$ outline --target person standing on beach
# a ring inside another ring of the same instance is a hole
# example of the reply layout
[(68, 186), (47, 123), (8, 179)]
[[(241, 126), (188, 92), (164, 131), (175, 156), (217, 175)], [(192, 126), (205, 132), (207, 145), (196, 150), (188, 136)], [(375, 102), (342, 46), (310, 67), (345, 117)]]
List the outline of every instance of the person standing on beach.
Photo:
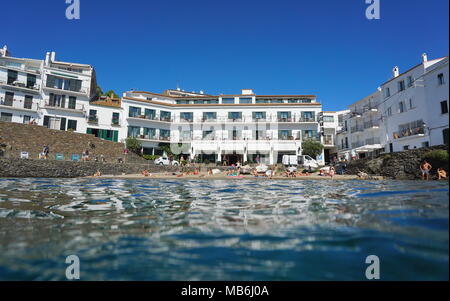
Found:
[(422, 180), (429, 180), (429, 174), (432, 168), (431, 164), (426, 161), (424, 161), (421, 165), (420, 167)]

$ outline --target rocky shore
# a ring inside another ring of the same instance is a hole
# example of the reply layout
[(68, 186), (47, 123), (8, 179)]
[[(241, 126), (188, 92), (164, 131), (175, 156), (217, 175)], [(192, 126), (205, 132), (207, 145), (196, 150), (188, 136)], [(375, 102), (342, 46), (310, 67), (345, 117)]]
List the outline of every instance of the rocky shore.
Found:
[[(393, 153), (383, 154), (376, 158), (370, 159), (370, 158), (351, 161), (348, 165), (346, 171), (347, 174), (357, 174), (359, 170), (370, 175), (376, 175), (391, 179), (404, 180), (416, 180), (421, 178), (420, 165), (425, 159), (429, 161), (433, 167), (431, 172), (432, 178), (435, 178), (437, 168), (442, 167), (448, 172), (448, 146), (444, 145), (432, 147), (416, 149)], [(430, 153), (438, 150), (442, 150), (447, 151), (447, 162), (431, 157), (430, 159)]]

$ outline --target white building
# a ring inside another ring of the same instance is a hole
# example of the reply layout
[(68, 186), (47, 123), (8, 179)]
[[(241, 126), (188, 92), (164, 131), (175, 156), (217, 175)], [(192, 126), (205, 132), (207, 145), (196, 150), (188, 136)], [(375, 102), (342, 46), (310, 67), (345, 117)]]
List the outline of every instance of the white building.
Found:
[[(159, 143), (166, 142), (171, 144), (176, 151), (191, 157), (200, 157), (211, 162), (220, 162), (225, 160), (230, 163), (252, 161), (258, 161), (273, 164), (281, 161), (283, 154), (302, 155), (302, 141), (309, 139), (322, 141), (328, 147), (333, 147), (333, 139), (325, 140), (320, 134), (320, 126), (318, 117), (322, 111), (322, 105), (317, 102), (315, 95), (257, 95), (250, 89), (244, 89), (241, 94), (212, 96), (201, 93), (168, 90), (161, 94), (138, 91), (127, 91), (122, 98), (122, 107), (127, 117), (122, 120), (127, 129), (126, 133), (122, 132), (121, 139), (131, 136), (138, 138), (142, 142), (145, 152), (154, 154), (158, 149)], [(324, 164), (324, 153), (317, 159)]]
[(343, 126), (341, 130), (338, 134), (338, 140), (339, 158), (349, 160), (352, 158), (363, 158), (367, 156), (372, 156), (381, 153), (384, 148), (384, 146), (381, 138), (382, 134), (381, 114), (378, 107), (381, 103), (381, 95), (380, 90), (350, 105), (348, 112), (342, 115), (343, 121)]
[(82, 133), (86, 133), (89, 116), (90, 101), (96, 96), (96, 82), (95, 71), (91, 66), (57, 61), (55, 52), (47, 53), (44, 60), (37, 60), (11, 57), (5, 45), (0, 54), (0, 120), (21, 123), (35, 122), (40, 125), (59, 130), (71, 130)]
[(393, 78), (381, 85), (382, 93), (382, 101), (379, 107), (381, 111), (384, 131), (381, 139), (386, 152), (395, 152), (404, 150), (448, 143), (448, 129), (449, 125), (448, 114), (448, 98), (449, 94), (448, 85), (449, 74), (448, 69), (448, 57), (428, 61), (426, 54), (423, 54), (421, 63), (401, 74), (398, 67), (393, 68)]

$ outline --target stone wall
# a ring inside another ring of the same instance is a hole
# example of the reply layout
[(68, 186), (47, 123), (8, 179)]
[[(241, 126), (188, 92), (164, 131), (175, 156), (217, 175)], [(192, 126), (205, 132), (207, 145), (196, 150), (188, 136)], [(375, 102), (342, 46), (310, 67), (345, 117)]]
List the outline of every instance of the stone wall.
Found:
[[(379, 175), (391, 179), (408, 180), (421, 179), (421, 174), (419, 168), (423, 160), (425, 154), (430, 151), (433, 150), (443, 149), (448, 151), (448, 146), (444, 145), (432, 147), (416, 149), (399, 152), (383, 154), (376, 158), (370, 159), (363, 159), (352, 161), (348, 164), (346, 172), (348, 174), (357, 174), (358, 171), (362, 171), (372, 175)], [(432, 175), (435, 175), (437, 168), (441, 167), (448, 171), (448, 166), (437, 166), (439, 163), (429, 162), (433, 165)]]
[[(55, 178), (59, 177), (64, 178), (91, 176), (98, 170), (104, 175), (140, 174), (145, 169), (152, 173), (161, 172), (176, 172), (181, 171), (181, 167), (169, 166), (163, 166), (155, 165), (149, 161), (145, 164), (129, 163), (114, 163), (84, 162), (63, 161), (49, 160), (22, 159), (14, 158), (0, 158), (0, 177), (44, 177)], [(191, 170), (194, 168), (188, 168)]]
[(145, 162), (145, 160), (135, 154), (130, 152), (126, 156), (123, 154), (124, 144), (100, 139), (92, 135), (50, 129), (36, 125), (29, 125), (7, 122), (0, 122), (0, 157), (15, 158), (19, 158), (21, 152), (29, 152), (29, 159), (37, 159), (39, 154), (42, 150), (44, 145), (48, 145), (50, 149), (49, 159), (54, 159), (57, 153), (63, 155), (65, 160), (71, 160), (72, 155), (80, 155), (87, 149), (89, 150), (91, 158), (103, 156), (109, 162), (117, 162), (118, 158), (122, 158), (129, 162)]

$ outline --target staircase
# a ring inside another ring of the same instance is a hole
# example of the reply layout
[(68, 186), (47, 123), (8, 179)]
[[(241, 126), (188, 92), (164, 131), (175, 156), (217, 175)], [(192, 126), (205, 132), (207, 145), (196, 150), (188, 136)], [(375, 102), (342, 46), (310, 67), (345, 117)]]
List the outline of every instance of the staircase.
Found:
[(0, 156), (6, 157), (19, 158), (21, 152), (29, 152), (29, 159), (37, 159), (42, 150), (44, 145), (48, 145), (50, 150), (49, 159), (55, 160), (55, 154), (62, 154), (65, 160), (71, 160), (72, 155), (79, 155), (81, 160), (82, 151), (88, 150), (91, 162), (96, 155), (100, 161), (100, 155), (103, 155), (107, 162), (117, 162), (120, 157), (128, 162), (142, 163), (146, 161), (137, 155), (130, 152), (126, 155), (124, 155), (125, 144), (100, 139), (92, 135), (50, 129), (36, 125), (30, 125), (8, 122), (0, 122)]

